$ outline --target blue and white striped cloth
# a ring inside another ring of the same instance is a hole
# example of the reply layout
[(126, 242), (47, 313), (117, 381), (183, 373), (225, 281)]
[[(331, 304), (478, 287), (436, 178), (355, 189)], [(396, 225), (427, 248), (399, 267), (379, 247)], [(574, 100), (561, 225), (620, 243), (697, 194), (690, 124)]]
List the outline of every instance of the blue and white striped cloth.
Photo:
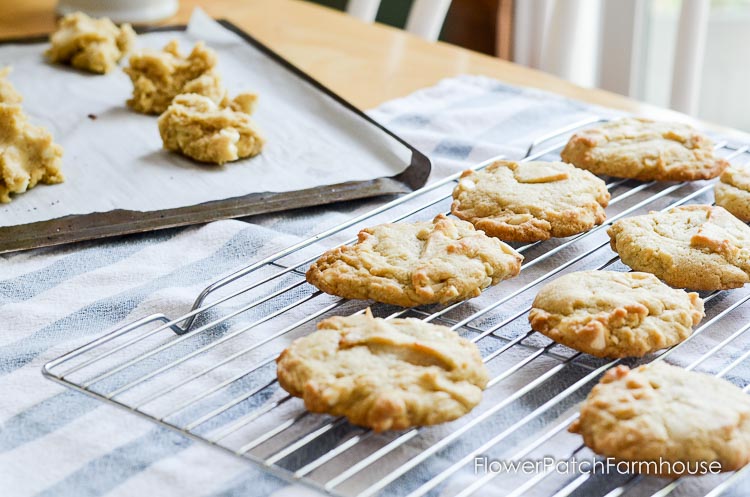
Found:
[[(206, 225), (0, 256), (0, 497), (162, 496), (302, 495), (300, 488), (290, 489), (286, 484), (236, 459), (44, 379), (39, 372), (44, 363), (124, 323), (158, 311), (174, 317), (188, 310), (198, 292), (214, 279), (379, 204), (378, 199), (275, 215), (260, 216), (244, 221), (221, 221)], [(451, 79), (402, 99), (386, 103), (371, 113), (374, 117), (426, 153), (435, 162), (431, 180), (437, 179), (500, 153), (519, 158), (534, 137), (589, 116), (606, 114), (604, 110), (536, 91), (511, 87), (486, 78), (465, 76)]]

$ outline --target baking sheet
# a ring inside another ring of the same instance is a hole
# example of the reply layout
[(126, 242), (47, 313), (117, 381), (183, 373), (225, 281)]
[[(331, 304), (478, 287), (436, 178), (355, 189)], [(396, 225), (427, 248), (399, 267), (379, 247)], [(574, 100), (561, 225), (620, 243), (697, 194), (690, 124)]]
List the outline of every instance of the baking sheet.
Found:
[(221, 166), (204, 165), (162, 150), (155, 117), (134, 113), (124, 105), (132, 90), (130, 80), (120, 69), (106, 76), (89, 75), (68, 68), (46, 64), (42, 56), (46, 43), (11, 43), (0, 46), (0, 66), (14, 65), (11, 80), (24, 95), (24, 108), (34, 123), (45, 125), (65, 149), (63, 169), (67, 181), (61, 185), (41, 186), (0, 206), (0, 251), (165, 227), (415, 189), (423, 184), (429, 172), (429, 160), (268, 50), (226, 22), (218, 23), (197, 10), (185, 31), (163, 30), (139, 35), (139, 47), (159, 48), (172, 39), (179, 39), (183, 51), (188, 51), (196, 41), (203, 40), (219, 54), (219, 70), (231, 95), (245, 91), (257, 92), (260, 97), (255, 117), (268, 142), (261, 156)]

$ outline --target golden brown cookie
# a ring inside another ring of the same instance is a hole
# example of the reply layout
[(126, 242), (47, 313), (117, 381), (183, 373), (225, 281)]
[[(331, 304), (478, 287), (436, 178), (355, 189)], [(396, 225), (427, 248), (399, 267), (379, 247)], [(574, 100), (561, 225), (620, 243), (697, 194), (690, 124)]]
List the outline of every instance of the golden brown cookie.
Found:
[(636, 271), (645, 271), (655, 275), (671, 286), (699, 290), (718, 290), (742, 287), (750, 278), (750, 228), (721, 207), (714, 207), (706, 205), (690, 205), (671, 209), (665, 212), (652, 212), (646, 215), (630, 217), (615, 222), (608, 230), (611, 246), (619, 255), (623, 262)]
[(136, 35), (130, 24), (124, 24), (119, 28), (108, 18), (94, 19), (81, 12), (65, 15), (59, 22), (57, 31), (50, 37), (51, 45), (45, 54), (51, 62), (66, 64), (90, 72), (103, 74), (112, 70), (117, 64), (135, 45)]
[(159, 131), (165, 148), (182, 154), (202, 162), (220, 164), (257, 155), (261, 152), (264, 142), (257, 127), (250, 116), (255, 99), (255, 95), (247, 94), (240, 95), (233, 101), (224, 101), (218, 105), (208, 98), (197, 94), (183, 94), (177, 96), (158, 120)]
[(65, 179), (60, 169), (63, 150), (61, 146), (54, 143), (51, 133), (42, 127), (30, 124), (20, 105), (0, 103), (0, 203), (11, 202), (11, 195), (25, 192), (40, 183), (49, 184), (61, 183)]
[(133, 97), (126, 102), (130, 107), (139, 112), (147, 114), (162, 114), (178, 94), (195, 93), (207, 97), (217, 104), (226, 98), (226, 91), (216, 70), (217, 54), (199, 41), (188, 56), (183, 56), (179, 51), (179, 46), (177, 40), (172, 40), (161, 51), (145, 49), (135, 53), (130, 57), (130, 65), (124, 69), (133, 83)]
[(606, 220), (605, 208), (609, 201), (610, 195), (604, 182), (589, 172), (561, 162), (528, 162), (498, 161), (480, 171), (466, 170), (453, 192), (452, 213), (461, 219), (471, 222), (477, 229), (506, 241), (531, 242), (545, 240), (551, 237), (567, 237), (586, 231)]
[(574, 134), (560, 154), (564, 161), (597, 174), (648, 181), (685, 181), (714, 178), (720, 174), (729, 164), (726, 160), (716, 157), (712, 141), (688, 125), (680, 123), (662, 122), (636, 118), (624, 118), (593, 127)]
[(750, 222), (750, 170), (746, 167), (731, 166), (722, 173), (720, 178), (720, 182), (716, 183), (714, 192), (715, 196), (716, 204), (724, 208), (741, 220), (746, 222)]
[(307, 281), (326, 293), (352, 299), (372, 299), (380, 302), (407, 307), (438, 303), (444, 304), (477, 297), (484, 288), (519, 274), (523, 257), (498, 239), (487, 236), (467, 222), (449, 218), (441, 214), (427, 222), (384, 224), (362, 230), (355, 245), (339, 247), (328, 251), (309, 268), (306, 275)]
[(633, 468), (641, 473), (672, 477), (689, 472), (702, 465), (704, 473), (708, 471), (708, 464), (713, 462), (713, 469), (724, 471), (737, 470), (750, 462), (750, 397), (737, 387), (722, 379), (658, 362), (631, 370), (626, 366), (619, 366), (608, 371), (582, 404), (579, 419), (570, 427), (570, 431), (581, 434), (586, 445), (600, 455), (625, 461), (644, 462)]
[(703, 303), (697, 293), (688, 293), (683, 290), (670, 288), (652, 274), (640, 272), (582, 271), (567, 274), (544, 286), (536, 296), (529, 315), (529, 320), (533, 329), (566, 346), (599, 357), (613, 358), (642, 356), (653, 351), (671, 346), (682, 341), (692, 333), (692, 328), (699, 323), (704, 315)]
[(481, 401), (482, 391), (488, 382), (488, 372), (475, 345), (447, 328), (413, 319), (396, 319), (386, 320), (372, 317), (368, 310), (368, 314), (326, 319), (318, 324), (318, 331), (294, 341), (277, 359), (277, 373), (280, 385), (293, 396), (301, 397), (309, 411), (347, 417), (352, 424), (369, 427), (376, 431), (399, 430), (414, 426), (431, 425), (457, 419), (472, 410)]

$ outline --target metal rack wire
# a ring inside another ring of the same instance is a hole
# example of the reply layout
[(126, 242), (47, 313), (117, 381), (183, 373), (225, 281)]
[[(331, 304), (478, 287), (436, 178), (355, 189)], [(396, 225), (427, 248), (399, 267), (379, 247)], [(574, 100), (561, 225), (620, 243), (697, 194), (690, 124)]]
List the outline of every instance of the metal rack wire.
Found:
[[(500, 495), (623, 495), (649, 480), (635, 475), (609, 479), (587, 473), (559, 474), (547, 470), (531, 475), (500, 473), (473, 474), (473, 463), (478, 455), (516, 461), (542, 452), (560, 459), (588, 454), (578, 438), (564, 431), (576, 417), (576, 406), (603, 372), (619, 363), (633, 364), (664, 359), (717, 374), (750, 389), (750, 373), (745, 363), (750, 354), (750, 321), (743, 315), (750, 292), (742, 289), (705, 295), (707, 318), (685, 342), (639, 361), (601, 360), (567, 349), (528, 329), (526, 314), (538, 287), (554, 276), (581, 269), (627, 270), (608, 248), (607, 225), (625, 216), (691, 203), (710, 202), (713, 182), (661, 183), (605, 178), (612, 196), (605, 224), (572, 238), (533, 243), (515, 247), (526, 257), (519, 277), (486, 290), (479, 298), (451, 305), (404, 309), (378, 304), (372, 305), (373, 314), (384, 317), (416, 317), (448, 326), (477, 344), (492, 375), (483, 402), (467, 416), (447, 425), (378, 434), (336, 418), (311, 414), (279, 387), (275, 379), (274, 358), (291, 340), (310, 332), (324, 317), (362, 312), (369, 303), (330, 297), (305, 283), (304, 270), (324, 251), (341, 243), (352, 243), (357, 230), (376, 223), (425, 219), (447, 210), (458, 173), (384, 205), (257, 262), (205, 288), (190, 312), (171, 320), (163, 314), (152, 315), (110, 333), (45, 365), (42, 372), (49, 378), (260, 465), (269, 472), (335, 495), (406, 495), (413, 497), (432, 494), (468, 496), (492, 487)], [(568, 125), (533, 142), (523, 160), (554, 159), (570, 132), (597, 121), (592, 119)], [(747, 146), (719, 143), (716, 150), (728, 160), (746, 162), (750, 157)], [(743, 471), (724, 477), (708, 495), (717, 496), (742, 478)], [(654, 495), (667, 496), (683, 484), (681, 479), (665, 483)], [(475, 166), (481, 170), (496, 158)]]

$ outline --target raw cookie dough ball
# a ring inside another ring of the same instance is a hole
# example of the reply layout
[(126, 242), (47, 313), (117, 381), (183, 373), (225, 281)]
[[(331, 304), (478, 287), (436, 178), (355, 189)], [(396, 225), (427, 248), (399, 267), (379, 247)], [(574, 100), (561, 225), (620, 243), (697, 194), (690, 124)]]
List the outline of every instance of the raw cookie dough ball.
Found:
[(195, 94), (184, 94), (177, 96), (169, 107), (158, 119), (159, 131), (165, 148), (182, 154), (201, 162), (220, 164), (256, 155), (261, 152), (264, 141), (250, 115), (255, 99), (253, 94), (241, 94), (232, 101), (224, 100), (218, 105), (207, 97)]
[(0, 103), (11, 104), (20, 104), (23, 99), (21, 95), (7, 78), (8, 75), (11, 71), (11, 67), (9, 66), (4, 68), (0, 69)]
[(63, 151), (62, 147), (54, 143), (51, 133), (44, 128), (30, 124), (20, 105), (0, 103), (0, 203), (9, 203), (12, 199), (11, 194), (23, 193), (40, 183), (49, 184), (61, 183), (64, 179), (60, 168)]
[(130, 107), (141, 113), (158, 115), (164, 112), (178, 94), (193, 93), (205, 96), (217, 104), (226, 98), (226, 92), (216, 71), (217, 55), (202, 42), (198, 42), (188, 56), (183, 56), (179, 51), (179, 46), (177, 40), (172, 40), (161, 50), (145, 49), (131, 55), (129, 66), (124, 69), (133, 83), (133, 96), (126, 102)]
[(57, 31), (51, 35), (51, 46), (45, 53), (51, 62), (66, 64), (90, 72), (103, 74), (112, 70), (116, 65), (133, 47), (137, 36), (129, 24), (124, 24), (119, 28), (107, 18), (95, 19), (79, 12), (64, 16), (59, 22)]

